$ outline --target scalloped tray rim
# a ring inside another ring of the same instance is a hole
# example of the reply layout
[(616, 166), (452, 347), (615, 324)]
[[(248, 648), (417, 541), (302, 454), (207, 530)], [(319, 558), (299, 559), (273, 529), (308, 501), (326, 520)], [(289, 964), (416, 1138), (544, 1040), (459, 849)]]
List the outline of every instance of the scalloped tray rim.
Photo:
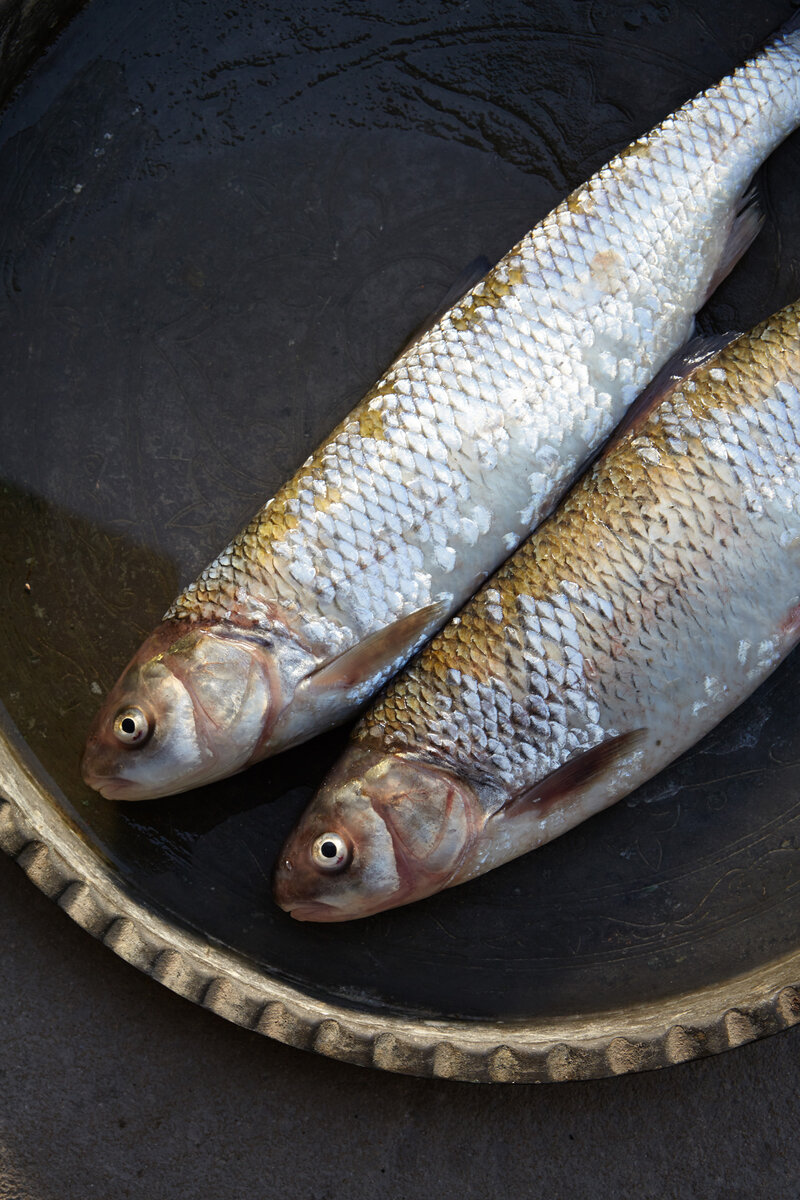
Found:
[(201, 936), (173, 923), (134, 895), (99, 854), (92, 851), (62, 812), (53, 805), (36, 774), (35, 760), (25, 744), (0, 732), (0, 847), (16, 860), (31, 880), (78, 924), (129, 963), (177, 993), (235, 1023), (285, 1043), (354, 1064), (400, 1073), (476, 1082), (536, 1082), (587, 1079), (659, 1068), (723, 1051), (800, 1023), (800, 950), (746, 973), (684, 994), (619, 1009), (556, 1018), (490, 1022), (462, 1020), (406, 1018), (347, 1008), (314, 998), (255, 969), (233, 952), (206, 943)]

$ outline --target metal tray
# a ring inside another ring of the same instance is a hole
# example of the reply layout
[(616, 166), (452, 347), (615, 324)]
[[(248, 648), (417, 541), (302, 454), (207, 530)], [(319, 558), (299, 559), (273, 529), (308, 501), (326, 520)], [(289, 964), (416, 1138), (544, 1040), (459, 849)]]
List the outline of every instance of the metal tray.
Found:
[[(37, 63), (0, 123), (0, 241), (4, 288), (0, 350), (0, 588), (0, 843), (74, 919), (140, 969), (223, 1016), (295, 1045), (385, 1069), (474, 1080), (566, 1079), (645, 1069), (718, 1051), (799, 1021), (800, 739), (795, 707), (800, 658), (791, 658), (743, 707), (693, 751), (634, 795), (551, 845), (466, 886), (414, 906), (344, 926), (297, 925), (272, 905), (268, 878), (280, 844), (346, 736), (339, 731), (217, 785), (165, 801), (126, 806), (107, 803), (82, 785), (77, 764), (85, 730), (103, 691), (170, 601), (349, 409), (475, 256), (498, 257), (551, 206), (613, 153), (758, 46), (792, 11), (789, 4), (582, 3), (464, 5), (307, 3), (167, 6), (147, 0), (93, 0)], [(800, 150), (797, 139), (777, 151), (763, 175), (766, 230), (699, 319), (704, 332), (747, 327), (800, 294)]]

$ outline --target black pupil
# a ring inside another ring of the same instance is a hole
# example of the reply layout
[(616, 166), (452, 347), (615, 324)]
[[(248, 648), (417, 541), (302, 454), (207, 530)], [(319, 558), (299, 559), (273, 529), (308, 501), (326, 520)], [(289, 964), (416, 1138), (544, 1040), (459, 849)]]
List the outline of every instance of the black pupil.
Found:
[(121, 723), (121, 728), (124, 733), (131, 735), (136, 732), (136, 724), (133, 718), (129, 717), (124, 717)]
[(331, 841), (326, 841), (321, 845), (320, 849), (323, 856), (329, 859), (336, 857), (338, 851), (335, 843)]

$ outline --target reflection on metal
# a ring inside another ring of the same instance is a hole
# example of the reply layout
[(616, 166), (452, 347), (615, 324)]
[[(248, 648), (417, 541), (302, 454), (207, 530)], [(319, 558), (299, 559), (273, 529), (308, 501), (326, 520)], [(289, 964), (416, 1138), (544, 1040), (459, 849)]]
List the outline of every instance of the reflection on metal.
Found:
[(235, 954), (210, 945), (141, 902), (87, 846), (53, 806), (27, 765), (25, 752), (9, 740), (0, 744), (0, 794), (10, 799), (0, 799), (0, 848), (13, 856), (32, 881), (81, 926), (120, 956), (179, 994), (233, 1022), (299, 1048), (314, 1050), (331, 1058), (394, 1072), (475, 1082), (533, 1082), (584, 1079), (659, 1068), (726, 1050), (800, 1022), (800, 952), (790, 954), (747, 974), (665, 1000), (604, 1012), (588, 1011), (556, 1019), (503, 1022), (410, 1019), (344, 1008), (306, 995), (258, 971)]

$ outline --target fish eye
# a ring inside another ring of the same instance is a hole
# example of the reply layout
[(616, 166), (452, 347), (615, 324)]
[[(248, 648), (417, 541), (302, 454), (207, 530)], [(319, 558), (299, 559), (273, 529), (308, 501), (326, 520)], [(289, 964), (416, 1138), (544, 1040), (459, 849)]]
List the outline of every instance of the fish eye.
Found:
[(129, 706), (119, 711), (114, 718), (113, 729), (114, 734), (118, 741), (128, 746), (140, 745), (148, 738), (151, 731), (151, 725), (145, 713), (139, 708), (135, 706)]
[(311, 855), (314, 865), (319, 869), (329, 873), (333, 873), (343, 870), (349, 863), (351, 856), (350, 848), (343, 838), (337, 833), (327, 832), (316, 838), (311, 849)]

